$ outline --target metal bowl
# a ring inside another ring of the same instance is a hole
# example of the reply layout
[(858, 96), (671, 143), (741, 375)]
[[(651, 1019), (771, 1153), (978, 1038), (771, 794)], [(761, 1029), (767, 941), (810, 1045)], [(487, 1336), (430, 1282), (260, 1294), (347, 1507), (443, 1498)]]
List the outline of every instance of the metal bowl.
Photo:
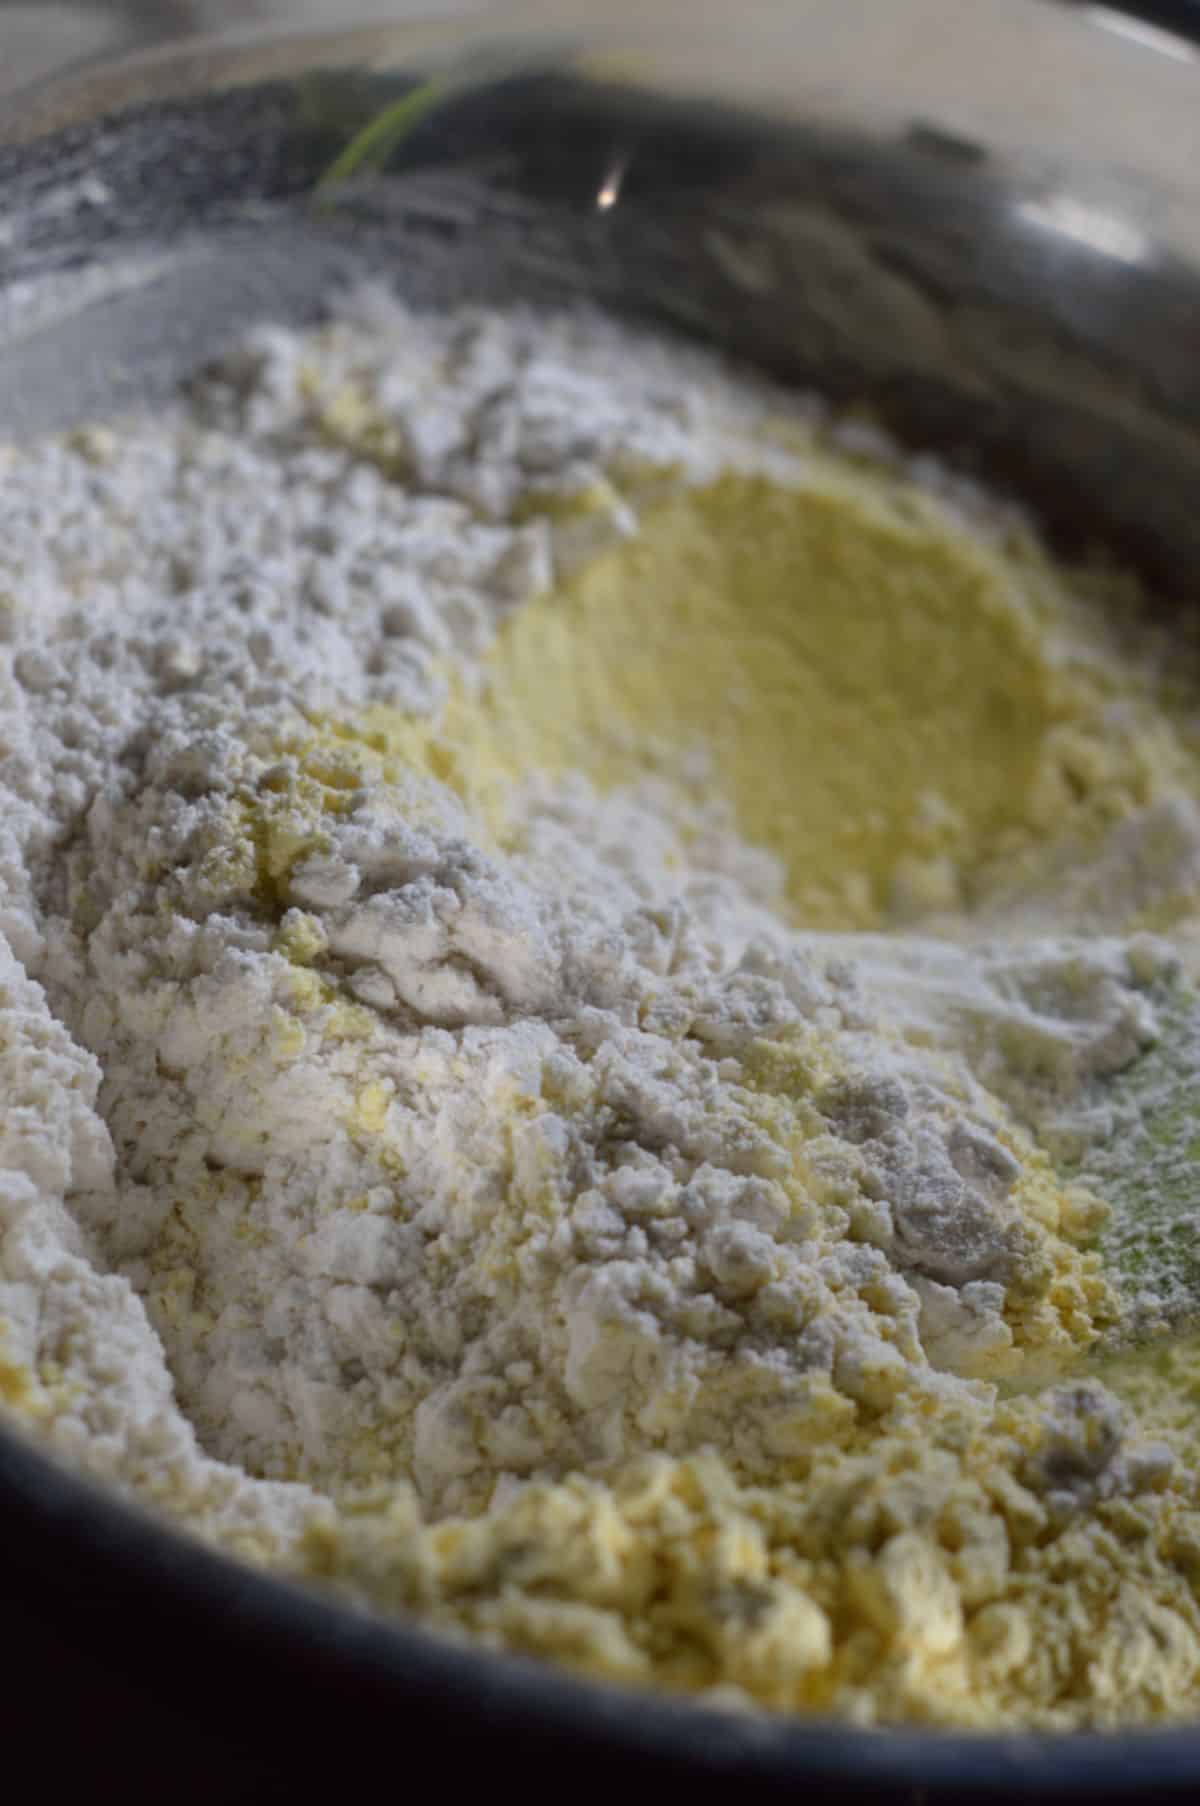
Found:
[[(1160, 22), (1195, 16), (1184, 0), (1142, 16), (1051, 0), (890, 0), (886, 10), (842, 0), (606, 0), (602, 9), (534, 1), (470, 20), (197, 44), (83, 72), (9, 106), (0, 120), (0, 432), (57, 427), (167, 391), (252, 318), (313, 319), (331, 290), (371, 273), (432, 307), (467, 297), (561, 300), (578, 294), (720, 344), (787, 379), (867, 403), (899, 435), (1025, 496), (1063, 546), (1103, 545), (1142, 568), (1172, 607), (1191, 605), (1200, 559), (1200, 51)], [(810, 1786), (826, 1801), (1195, 1799), (1200, 1791), (1200, 1728), (1055, 1737), (876, 1732), (777, 1718), (749, 1718), (581, 1683), (537, 1665), (453, 1646), (406, 1624), (376, 1621), (220, 1558), (59, 1468), (15, 1431), (0, 1431), (0, 1576), (7, 1612), (62, 1663), (55, 1696), (109, 1679), (116, 1699), (152, 1700), (189, 1745), (197, 1774), (211, 1733), (263, 1777), (335, 1777), (379, 1763), (436, 1773), (440, 1786), (508, 1772), (526, 1788), (668, 1783), (766, 1800)], [(436, 104), (410, 111), (409, 130), (344, 181), (323, 180), (380, 110), (418, 88)]]

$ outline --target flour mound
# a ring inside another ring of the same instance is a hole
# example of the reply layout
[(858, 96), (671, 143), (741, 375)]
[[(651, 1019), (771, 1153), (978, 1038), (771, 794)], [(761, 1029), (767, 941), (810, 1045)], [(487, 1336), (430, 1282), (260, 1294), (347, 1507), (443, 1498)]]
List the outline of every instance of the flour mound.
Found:
[[(500, 1477), (556, 1476), (654, 1449), (680, 1453), (712, 1441), (762, 1472), (803, 1433), (815, 1388), (879, 1409), (916, 1381), (936, 1397), (963, 1375), (1015, 1364), (1014, 1323), (1062, 1334), (1047, 1295), (1071, 1273), (1086, 1311), (1088, 1276), (1057, 1224), (1030, 1222), (1015, 1193), (1031, 1146), (969, 1077), (887, 1039), (850, 969), (779, 931), (721, 870), (690, 869), (644, 806), (562, 798), (530, 816), (520, 853), (487, 855), (445, 786), (375, 783), (344, 765), (314, 799), (313, 759), (255, 757), (237, 740), (179, 746), (169, 738), (148, 754), (140, 787), (93, 807), (67, 899), (73, 1028), (100, 1060), (122, 1182), (88, 1191), (76, 1205), (110, 1267), (130, 1278), (168, 1350), (182, 1406), (211, 1453), (248, 1471), (340, 1491), (349, 1479), (412, 1477), (431, 1509), (483, 1507)], [(792, 1066), (789, 1091), (758, 1076), (773, 1052)], [(608, 872), (603, 889), (579, 882), (592, 863)]]
[[(431, 321), (369, 292), (313, 335), (260, 329), (161, 415), (6, 452), (0, 513), (0, 1403), (62, 1456), (222, 1548), (594, 1673), (853, 1716), (1020, 1722), (1100, 1722), (1119, 1687), (1113, 1625), (1133, 1625), (1144, 1660), (1121, 1700), (1131, 1714), (1200, 1676), (1200, 1608), (1188, 1604), (1186, 1478), (1076, 1366), (1118, 1309), (1094, 1249), (1104, 1207), (1055, 1170), (1119, 1129), (1108, 1082), (1156, 1046), (1176, 952), (1103, 916), (1104, 897), (1157, 900), (1146, 848), (1169, 830), (1175, 875), (1194, 868), (1194, 810), (1155, 794), (1152, 758), (1127, 798), (1119, 758), (1101, 774), (1122, 810), (1096, 869), (1137, 864), (1125, 887), (1079, 885), (1081, 935), (1048, 934), (1032, 903), (1017, 941), (997, 917), (938, 936), (800, 933), (788, 916), (786, 875), (698, 785), (684, 796), (659, 769), (609, 788), (570, 771), (509, 772), (438, 727), (486, 693), (489, 653), (513, 613), (642, 527), (642, 507), (730, 472), (796, 485), (822, 442), (921, 487), (912, 511), (1002, 550), (1020, 519), (930, 465), (905, 472), (895, 448), (701, 355), (590, 318), (467, 310)], [(1145, 1529), (1142, 1603), (1117, 1608), (1135, 1519)], [(1057, 1619), (1057, 1572), (1089, 1577), (1080, 1612)], [(1067, 1698), (1095, 1643), (1095, 1686)]]

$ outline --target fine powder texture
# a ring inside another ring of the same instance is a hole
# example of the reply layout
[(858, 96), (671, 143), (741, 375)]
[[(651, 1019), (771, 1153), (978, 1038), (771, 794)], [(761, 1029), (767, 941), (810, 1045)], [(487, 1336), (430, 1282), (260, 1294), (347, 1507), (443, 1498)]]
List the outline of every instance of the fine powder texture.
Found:
[[(1191, 924), (1200, 912), (1200, 766), (1189, 689), (1117, 580), (1057, 572), (1022, 516), (874, 433), (689, 350), (589, 316), (465, 311), (432, 321), (367, 291), (315, 334), (260, 329), (163, 414), (8, 450), (0, 499), (0, 1065), (0, 1400), (63, 1456), (223, 1548), (496, 1647), (552, 1657), (596, 1677), (856, 1720), (1065, 1727), (1188, 1716), (1200, 1708), (1200, 1482), (1176, 1400), (1196, 1376), (1181, 1327), (1196, 1310), (1200, 1235), (1182, 1164), (1192, 1141), (1172, 1061), (1200, 1045)], [(1166, 1337), (1171, 1359), (1121, 1352), (1131, 1336)]]

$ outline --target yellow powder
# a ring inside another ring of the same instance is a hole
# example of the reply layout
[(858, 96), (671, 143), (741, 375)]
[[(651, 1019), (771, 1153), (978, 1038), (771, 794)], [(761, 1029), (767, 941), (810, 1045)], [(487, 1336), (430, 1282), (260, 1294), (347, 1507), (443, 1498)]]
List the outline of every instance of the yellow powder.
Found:
[(3, 1324), (0, 1324), (0, 1401), (11, 1408), (26, 1407), (33, 1389), (32, 1377), (26, 1364), (13, 1360), (7, 1350), (8, 1339)]
[(865, 1430), (848, 1424), (845, 1399), (828, 1393), (827, 1441), (785, 1464), (769, 1486), (751, 1484), (716, 1453), (679, 1460), (650, 1456), (613, 1474), (531, 1485), (481, 1517), (425, 1525), (402, 1493), (387, 1512), (346, 1513), (337, 1535), (324, 1531), (308, 1552), (315, 1571), (352, 1587), (360, 1571), (381, 1601), (501, 1647), (563, 1662), (579, 1672), (628, 1684), (699, 1694), (716, 1686), (773, 1709), (828, 1712), (862, 1723), (909, 1722), (987, 1729), (1013, 1724), (1052, 1730), (1190, 1716), (1200, 1670), (1200, 1514), (1182, 1487), (1096, 1504), (1072, 1521), (1058, 1523), (1023, 1477), (1045, 1435), (1029, 1400), (1001, 1406), (992, 1421), (901, 1406), (891, 1420)]
[(1193, 1328), (1164, 1340), (1155, 1340), (1131, 1350), (1126, 1349), (1096, 1366), (1097, 1377), (1129, 1405), (1146, 1435), (1165, 1437), (1191, 1465), (1200, 1466), (1200, 1329)]
[[(994, 551), (919, 492), (830, 463), (803, 487), (787, 490), (760, 477), (732, 475), (649, 506), (636, 538), (607, 547), (558, 587), (514, 613), (489, 657), (482, 696), (456, 685), (434, 730), (385, 708), (368, 711), (355, 733), (450, 784), (502, 838), (510, 785), (534, 773), (584, 772), (603, 790), (657, 773), (691, 801), (724, 801), (742, 837), (778, 855), (798, 920), (813, 927), (849, 929), (971, 904), (992, 874), (1038, 851), (1049, 836), (1083, 838), (1184, 779), (1187, 764), (1171, 731), (1130, 678), (1075, 628), (1063, 585), (1031, 548)], [(1119, 721), (1107, 706), (1121, 692)]]
[(889, 909), (891, 875), (901, 859), (946, 856), (967, 867), (1004, 829), (1026, 821), (1045, 737), (1070, 708), (1064, 688), (1046, 667), (1028, 606), (998, 565), (915, 509), (909, 518), (853, 485), (786, 492), (760, 478), (728, 477), (656, 509), (633, 544), (612, 549), (584, 568), (565, 588), (518, 613), (496, 652), (488, 702), (495, 738), (518, 768), (553, 771), (582, 766), (605, 785), (630, 781), (650, 767), (680, 778), (689, 752), (703, 755), (696, 788), (727, 796), (742, 836), (781, 857), (795, 904), (806, 920), (833, 927), (873, 921)]

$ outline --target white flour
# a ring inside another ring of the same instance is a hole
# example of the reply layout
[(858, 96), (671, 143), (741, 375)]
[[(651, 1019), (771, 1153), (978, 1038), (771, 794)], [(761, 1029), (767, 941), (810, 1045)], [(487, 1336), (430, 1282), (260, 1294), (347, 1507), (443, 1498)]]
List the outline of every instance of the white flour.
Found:
[[(1096, 1216), (1089, 1196), (1056, 1187), (1045, 1159), (1107, 1139), (1103, 1083), (1156, 1039), (1154, 989), (1174, 968), (1166, 943), (1145, 937), (961, 947), (933, 940), (795, 935), (778, 917), (778, 874), (715, 817), (680, 822), (653, 786), (600, 799), (583, 782), (530, 783), (517, 846), (498, 851), (436, 776), (377, 772), (361, 746), (302, 754), (310, 715), (348, 721), (372, 701), (419, 713), (438, 702), (446, 660), (470, 670), (504, 616), (598, 542), (637, 529), (627, 498), (575, 519), (554, 498), (607, 485), (615, 468), (670, 467), (691, 483), (734, 465), (790, 479), (800, 454), (756, 437), (767, 419), (818, 420), (820, 410), (726, 376), (711, 360), (588, 322), (471, 314), (429, 324), (369, 295), (314, 345), (283, 330), (262, 331), (169, 415), (9, 453), (0, 498), (0, 903), (4, 1110), (0, 1229), (0, 1374), (58, 1450), (228, 1545), (289, 1562), (301, 1531), (364, 1483), (412, 1481), (430, 1517), (502, 1503), (516, 1483), (712, 1445), (761, 1478), (823, 1431), (831, 1397), (880, 1413), (899, 1395), (985, 1412), (990, 1381), (1071, 1348), (1109, 1309), (1095, 1263), (1078, 1250)], [(1102, 1460), (1049, 1462), (1037, 1486), (1139, 1491), (1159, 1472), (1105, 1429)], [(1108, 1395), (1077, 1386), (1047, 1406), (1055, 1447), (1115, 1419)], [(1012, 523), (968, 488), (923, 470), (951, 507), (999, 537)], [(775, 1047), (787, 1081), (757, 1071)]]

